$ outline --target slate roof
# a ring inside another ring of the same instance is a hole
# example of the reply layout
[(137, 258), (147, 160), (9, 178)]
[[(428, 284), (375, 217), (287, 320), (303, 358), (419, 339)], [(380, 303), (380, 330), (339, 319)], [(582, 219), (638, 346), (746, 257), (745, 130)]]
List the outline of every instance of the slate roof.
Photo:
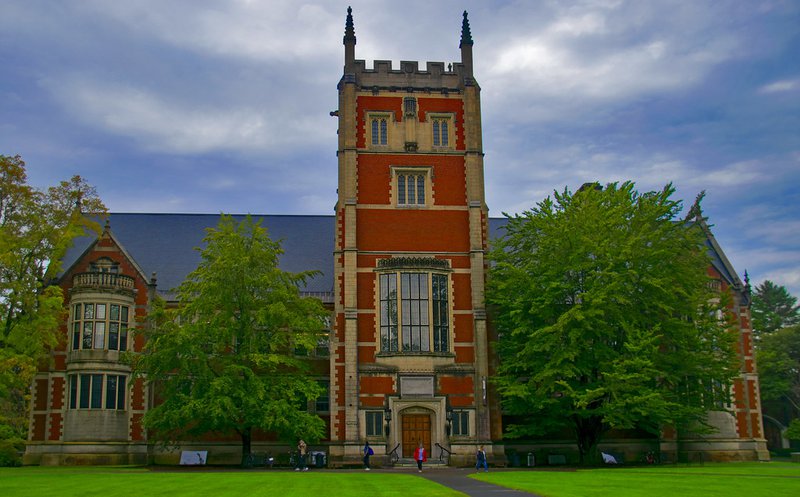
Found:
[[(160, 293), (167, 294), (179, 285), (189, 273), (197, 267), (200, 261), (200, 253), (196, 248), (201, 247), (207, 228), (216, 227), (221, 216), (217, 214), (148, 214), (112, 213), (109, 218), (110, 230), (116, 239), (134, 260), (148, 278), (154, 271), (157, 276), (157, 287)], [(254, 220), (259, 220), (273, 240), (281, 240), (284, 253), (280, 258), (279, 266), (285, 271), (296, 272), (318, 269), (322, 274), (308, 281), (305, 292), (333, 292), (334, 216), (256, 215), (252, 215)], [(75, 263), (93, 241), (95, 237), (80, 237), (66, 254), (62, 268), (66, 270)], [(237, 221), (243, 220), (246, 215), (233, 215)]]
[[(200, 253), (196, 248), (201, 247), (207, 228), (217, 227), (220, 215), (216, 214), (156, 214), (112, 213), (109, 218), (111, 232), (148, 278), (155, 272), (157, 277), (157, 288), (162, 295), (170, 299), (171, 293), (200, 262)], [(323, 301), (332, 299), (334, 288), (334, 241), (335, 217), (331, 215), (251, 215), (256, 220), (260, 220), (272, 239), (281, 240), (284, 253), (280, 258), (279, 267), (293, 273), (310, 270), (321, 271), (320, 275), (310, 280), (304, 291), (317, 294), (327, 294), (328, 298), (320, 295)], [(737, 289), (741, 289), (741, 282), (708, 228), (706, 226), (707, 244), (710, 252), (712, 265)], [(66, 270), (72, 266), (95, 239), (94, 237), (80, 237), (66, 254), (62, 268)], [(489, 240), (503, 236), (507, 218), (489, 218)], [(238, 222), (244, 219), (245, 215), (233, 215)]]

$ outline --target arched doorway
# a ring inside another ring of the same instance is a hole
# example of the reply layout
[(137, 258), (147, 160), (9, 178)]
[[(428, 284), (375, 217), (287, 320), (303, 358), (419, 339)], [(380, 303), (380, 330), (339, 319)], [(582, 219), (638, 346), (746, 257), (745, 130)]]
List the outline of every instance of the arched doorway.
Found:
[(432, 414), (430, 410), (416, 407), (406, 409), (401, 412), (401, 426), (402, 454), (404, 458), (413, 458), (415, 449), (420, 443), (422, 443), (429, 458), (431, 455), (431, 422)]

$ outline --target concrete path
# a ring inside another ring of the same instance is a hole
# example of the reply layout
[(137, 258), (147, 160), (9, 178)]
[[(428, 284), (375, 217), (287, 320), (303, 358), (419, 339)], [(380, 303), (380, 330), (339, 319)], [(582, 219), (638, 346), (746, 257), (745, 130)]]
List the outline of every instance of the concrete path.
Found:
[(467, 477), (476, 471), (470, 468), (448, 468), (446, 469), (433, 469), (419, 473), (414, 471), (417, 475), (458, 491), (462, 492), (471, 497), (539, 497), (538, 495), (522, 491), (510, 489)]

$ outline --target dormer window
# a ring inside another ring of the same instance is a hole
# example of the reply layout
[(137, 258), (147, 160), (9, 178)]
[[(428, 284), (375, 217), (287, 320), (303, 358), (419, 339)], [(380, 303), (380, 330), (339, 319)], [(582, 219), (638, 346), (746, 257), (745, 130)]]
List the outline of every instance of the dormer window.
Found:
[(98, 259), (90, 264), (90, 272), (102, 273), (119, 274), (119, 263), (118, 263), (107, 257), (102, 258)]

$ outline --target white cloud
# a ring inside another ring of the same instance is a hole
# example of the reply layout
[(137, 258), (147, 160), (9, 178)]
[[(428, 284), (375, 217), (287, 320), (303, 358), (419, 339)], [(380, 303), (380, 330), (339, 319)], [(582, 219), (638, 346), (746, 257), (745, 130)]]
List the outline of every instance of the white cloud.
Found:
[(765, 85), (759, 88), (758, 92), (764, 94), (788, 92), (800, 89), (800, 78), (794, 79), (780, 80)]
[(166, 3), (159, 0), (142, 0), (135, 2), (108, 2), (104, 0), (94, 0), (93, 5), (96, 12), (117, 22), (138, 34), (154, 38), (171, 45), (202, 53), (251, 58), (261, 60), (274, 59), (285, 61), (337, 51), (338, 47), (319, 41), (334, 39), (334, 34), (343, 30), (344, 14), (343, 8), (331, 13), (329, 4), (299, 3), (289, 0), (272, 0), (268, 2), (244, 0), (224, 2), (178, 1)]
[[(740, 34), (727, 28), (720, 20), (720, 8), (698, 5), (626, 4), (624, 9), (621, 2), (583, 2), (564, 6), (553, 3), (555, 11), (544, 14), (546, 25), (536, 29), (513, 29), (503, 36), (495, 32), (488, 60), (493, 62), (483, 73), (483, 87), (496, 89), (492, 97), (497, 99), (503, 112), (529, 122), (557, 120), (583, 114), (599, 105), (606, 105), (611, 101), (631, 101), (642, 97), (673, 92), (696, 86), (718, 65), (741, 55), (740, 50), (744, 41)], [(520, 105), (521, 100), (533, 105)]]
[(160, 94), (124, 84), (107, 83), (79, 77), (67, 77), (57, 83), (50, 81), (42, 83), (66, 110), (83, 123), (111, 133), (136, 139), (146, 150), (196, 154), (220, 150), (273, 150), (280, 146), (292, 146), (301, 143), (311, 147), (326, 142), (321, 134), (307, 133), (308, 129), (325, 128), (328, 123), (320, 116), (295, 116), (279, 107), (268, 109), (251, 103), (238, 106), (199, 104), (193, 102), (183, 103), (164, 94)]

